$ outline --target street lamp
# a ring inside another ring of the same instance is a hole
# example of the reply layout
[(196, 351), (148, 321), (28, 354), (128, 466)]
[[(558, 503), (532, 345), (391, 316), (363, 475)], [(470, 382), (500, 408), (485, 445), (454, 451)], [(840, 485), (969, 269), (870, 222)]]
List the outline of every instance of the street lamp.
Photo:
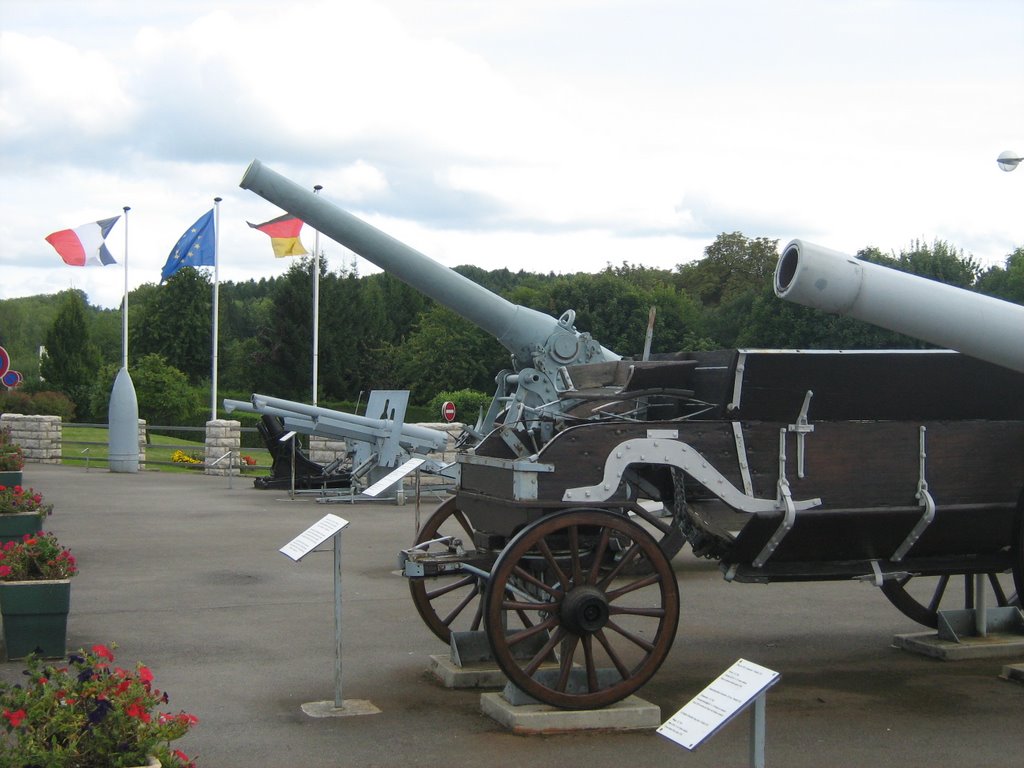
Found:
[(1001, 153), (1000, 154), (997, 159), (997, 163), (1000, 169), (1006, 172), (1013, 171), (1024, 159), (1024, 157), (1017, 156), (1017, 153), (1008, 150)]

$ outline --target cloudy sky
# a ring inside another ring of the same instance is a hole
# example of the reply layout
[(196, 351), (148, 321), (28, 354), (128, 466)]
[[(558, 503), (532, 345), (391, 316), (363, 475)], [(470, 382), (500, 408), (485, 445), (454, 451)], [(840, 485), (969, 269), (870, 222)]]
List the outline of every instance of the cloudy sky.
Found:
[[(718, 233), (740, 231), (749, 237), (802, 238), (850, 253), (869, 244), (896, 253), (915, 239), (949, 241), (985, 264), (998, 264), (1024, 240), (1024, 171), (1001, 173), (994, 160), (1002, 150), (1024, 151), (1024, 4), (1018, 0), (517, 0), (503, 3), (444, 0), (122, 2), (118, 0), (0, 0), (0, 299), (83, 288), (94, 305), (117, 306), (125, 284), (121, 267), (66, 267), (43, 237), (132, 207), (107, 240), (119, 263), (127, 243), (130, 286), (155, 281), (176, 239), (221, 196), (220, 278), (236, 281), (282, 274), (290, 262), (273, 258), (267, 237), (245, 225), (279, 216), (279, 210), (237, 185), (253, 157), (303, 185), (322, 184), (324, 196), (443, 263), (548, 272), (596, 271), (621, 262), (667, 268), (699, 258)], [(353, 255), (326, 239), (322, 243), (332, 270), (352, 264)], [(375, 271), (360, 259), (360, 273)]]

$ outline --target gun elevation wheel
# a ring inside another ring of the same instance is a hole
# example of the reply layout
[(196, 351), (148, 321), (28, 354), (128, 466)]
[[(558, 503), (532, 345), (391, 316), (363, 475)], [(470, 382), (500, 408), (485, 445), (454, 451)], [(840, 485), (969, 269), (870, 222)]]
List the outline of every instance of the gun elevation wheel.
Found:
[[(626, 516), (603, 510), (568, 510), (543, 516), (523, 529), (500, 554), (492, 570), (485, 597), (485, 627), (494, 657), (509, 679), (524, 692), (544, 703), (568, 709), (601, 708), (627, 697), (648, 681), (666, 658), (674, 638), (679, 616), (678, 587), (670, 562), (653, 537)], [(645, 574), (631, 575), (638, 564), (646, 564)]]
[[(448, 576), (412, 579), (407, 580), (415, 607), (430, 630), (445, 643), (449, 643), (452, 631), (478, 631), (482, 626), (482, 579), (476, 575), (459, 573)], [(422, 527), (417, 535), (415, 543), (420, 544), (447, 536), (461, 540), (464, 547), (473, 548), (473, 527), (465, 514), (457, 508), (454, 496), (443, 502)]]

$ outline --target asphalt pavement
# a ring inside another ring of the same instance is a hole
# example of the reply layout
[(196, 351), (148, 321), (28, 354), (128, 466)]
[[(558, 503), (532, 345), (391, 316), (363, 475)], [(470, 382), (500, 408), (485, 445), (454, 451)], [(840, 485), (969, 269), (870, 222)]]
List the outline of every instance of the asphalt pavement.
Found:
[[(118, 475), (102, 469), (29, 464), (24, 482), (43, 492), (56, 509), (46, 524), (77, 556), (82, 572), (73, 580), (68, 648), (116, 642), (119, 665), (147, 664), (172, 705), (198, 715), (200, 722), (178, 745), (206, 767), (463, 766), (747, 766), (749, 722), (744, 714), (693, 753), (650, 731), (515, 736), (480, 712), (480, 691), (444, 689), (427, 672), (431, 655), (448, 651), (423, 624), (396, 569), (396, 553), (413, 539), (417, 503), (323, 504), (308, 496), (290, 499), (287, 491), (256, 490), (248, 480), (154, 471)], [(782, 673), (767, 697), (767, 765), (772, 766), (1020, 766), (1024, 760), (1024, 685), (999, 678), (1003, 665), (1024, 659), (943, 662), (892, 648), (893, 635), (922, 630), (895, 610), (874, 587), (861, 583), (750, 585), (725, 583), (714, 564), (683, 554), (675, 558), (682, 603), (678, 635), (668, 660), (638, 695), (660, 707), (665, 720), (740, 657)], [(334, 699), (333, 556), (316, 552), (295, 563), (277, 550), (330, 512), (351, 522), (342, 535), (343, 593), (342, 691), (345, 699), (371, 701), (380, 713), (340, 718), (310, 718), (301, 704)], [(0, 664), (0, 675), (15, 680), (23, 667), (18, 661)], [(420, 507), (424, 520), (437, 501), (425, 499)]]

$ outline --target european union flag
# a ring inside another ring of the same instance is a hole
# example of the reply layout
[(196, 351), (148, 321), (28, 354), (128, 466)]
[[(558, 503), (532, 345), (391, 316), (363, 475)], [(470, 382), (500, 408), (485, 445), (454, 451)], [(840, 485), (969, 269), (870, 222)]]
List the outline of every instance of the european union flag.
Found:
[(184, 266), (215, 266), (215, 237), (214, 210), (212, 209), (196, 221), (181, 237), (172, 250), (161, 272), (161, 284)]

